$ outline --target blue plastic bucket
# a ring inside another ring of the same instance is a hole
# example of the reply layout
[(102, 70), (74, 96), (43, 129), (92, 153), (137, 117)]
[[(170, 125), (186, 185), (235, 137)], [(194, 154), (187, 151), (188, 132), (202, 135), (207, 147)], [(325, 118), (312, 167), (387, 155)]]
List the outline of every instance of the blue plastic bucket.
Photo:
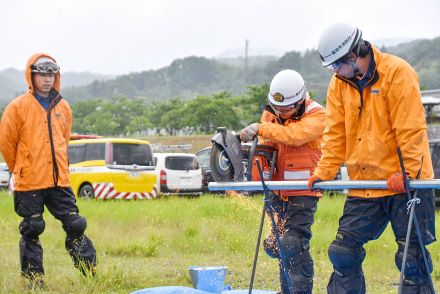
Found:
[(221, 293), (224, 287), (224, 283), (228, 269), (226, 266), (191, 266), (187, 268), (194, 288), (205, 291), (213, 293)]

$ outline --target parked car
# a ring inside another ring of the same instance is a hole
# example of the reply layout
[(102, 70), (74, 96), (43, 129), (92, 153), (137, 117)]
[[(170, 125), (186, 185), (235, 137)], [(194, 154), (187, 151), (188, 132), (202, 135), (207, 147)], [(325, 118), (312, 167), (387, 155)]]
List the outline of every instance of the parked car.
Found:
[(154, 170), (152, 149), (148, 141), (132, 139), (116, 138), (98, 138), (94, 139), (88, 139), (70, 140), (68, 149), (70, 166), (71, 186), (75, 194), (80, 197), (84, 197), (102, 199), (149, 199), (157, 197), (156, 176)]
[(212, 176), (211, 172), (210, 163), (211, 146), (209, 146), (201, 149), (195, 153), (202, 170), (202, 192), (206, 193), (209, 192), (208, 186), (209, 182), (215, 182), (215, 181)]
[(10, 173), (8, 167), (6, 163), (0, 163), (0, 188), (7, 189), (9, 185), (10, 175)]
[(195, 154), (183, 153), (155, 153), (154, 155), (155, 171), (157, 178), (158, 193), (167, 194), (202, 194), (202, 170)]

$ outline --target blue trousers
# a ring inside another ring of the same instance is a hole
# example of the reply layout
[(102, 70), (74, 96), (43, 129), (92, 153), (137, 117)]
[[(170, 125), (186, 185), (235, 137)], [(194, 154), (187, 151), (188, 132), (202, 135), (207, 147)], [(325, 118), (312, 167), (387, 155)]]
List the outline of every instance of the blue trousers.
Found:
[[(313, 265), (313, 260), (309, 252), (310, 245), (309, 244), (312, 236), (311, 227), (314, 221), (314, 217), (317, 207), (318, 197), (310, 196), (293, 196), (288, 198), (288, 201), (284, 201), (272, 193), (269, 202), (274, 211), (276, 219), (278, 232), (280, 235), (281, 246), (290, 282), (292, 286), (294, 293), (312, 293), (314, 272)], [(278, 249), (273, 232), (263, 243), (266, 253), (273, 258), (279, 258)], [(282, 293), (286, 294), (290, 293), (282, 265), (281, 260), (279, 260), (279, 273), (281, 289)]]
[[(409, 218), (407, 211), (407, 194), (398, 194), (391, 196), (371, 199), (352, 197), (347, 197), (343, 213), (339, 221), (339, 226), (336, 238), (329, 247), (329, 257), (334, 269), (327, 288), (328, 293), (337, 294), (349, 293), (354, 294), (367, 292), (362, 268), (362, 263), (365, 257), (365, 250), (362, 246), (369, 241), (378, 239), (390, 222), (398, 247), (395, 257), (396, 266), (400, 270), (403, 258), (403, 253), (406, 237)], [(430, 293), (428, 275), (432, 270), (431, 259), (427, 250), (428, 259), (430, 264), (428, 270), (424, 264), (414, 227), (411, 232), (403, 288), (403, 293), (413, 293), (417, 294)], [(417, 196), (422, 201), (414, 207), (424, 245), (427, 245), (435, 241), (435, 219), (434, 194), (432, 190), (419, 190)]]

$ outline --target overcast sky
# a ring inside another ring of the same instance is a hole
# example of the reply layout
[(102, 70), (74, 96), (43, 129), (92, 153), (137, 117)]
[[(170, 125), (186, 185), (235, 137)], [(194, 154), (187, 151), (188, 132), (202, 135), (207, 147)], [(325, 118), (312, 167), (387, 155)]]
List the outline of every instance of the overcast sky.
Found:
[(299, 51), (316, 47), (317, 39), (322, 28), (334, 22), (345, 21), (357, 25), (363, 32), (364, 39), (371, 40), (386, 38), (432, 38), (440, 36), (440, 0), (368, 0), (364, 1), (342, 0), (333, 1), (323, 0), (150, 0), (0, 0), (0, 70), (10, 67), (23, 69), (30, 55), (37, 52), (47, 52), (56, 57), (63, 71), (87, 71), (106, 74), (123, 74), (168, 66), (172, 60), (192, 55), (214, 57), (229, 49), (243, 48), (246, 38), (250, 43), (250, 54), (266, 49), (276, 52)]

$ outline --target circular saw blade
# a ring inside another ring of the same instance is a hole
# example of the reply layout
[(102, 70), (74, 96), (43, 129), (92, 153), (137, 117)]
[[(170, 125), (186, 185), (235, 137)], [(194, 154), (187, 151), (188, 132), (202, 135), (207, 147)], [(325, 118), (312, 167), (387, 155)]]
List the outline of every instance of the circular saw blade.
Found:
[(234, 170), (232, 165), (226, 152), (223, 147), (218, 144), (214, 143), (212, 147), (210, 158), (211, 173), (213, 178), (216, 182), (228, 182), (233, 181), (234, 177)]

